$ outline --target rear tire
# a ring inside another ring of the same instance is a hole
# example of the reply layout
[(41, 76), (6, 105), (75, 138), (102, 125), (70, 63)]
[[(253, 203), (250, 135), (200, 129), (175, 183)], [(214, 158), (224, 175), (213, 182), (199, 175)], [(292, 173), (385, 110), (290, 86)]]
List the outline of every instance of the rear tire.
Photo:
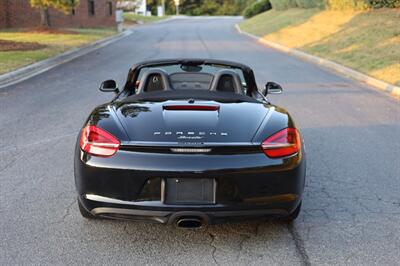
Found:
[(302, 201), (301, 201), (298, 206), (292, 213), (287, 216), (281, 219), (284, 221), (289, 222), (293, 222), (298, 216), (301, 210)]
[(82, 216), (83, 217), (87, 219), (93, 219), (97, 218), (93, 215), (88, 211), (87, 211), (78, 198), (77, 203), (78, 201), (78, 206), (80, 213)]

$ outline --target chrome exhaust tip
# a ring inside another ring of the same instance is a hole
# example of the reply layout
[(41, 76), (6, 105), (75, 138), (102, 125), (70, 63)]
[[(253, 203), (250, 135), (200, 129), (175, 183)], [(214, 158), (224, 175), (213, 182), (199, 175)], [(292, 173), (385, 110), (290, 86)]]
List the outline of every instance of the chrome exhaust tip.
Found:
[(176, 227), (184, 229), (198, 229), (202, 227), (203, 227), (203, 223), (202, 219), (196, 218), (180, 218), (182, 219), (178, 219), (176, 223)]

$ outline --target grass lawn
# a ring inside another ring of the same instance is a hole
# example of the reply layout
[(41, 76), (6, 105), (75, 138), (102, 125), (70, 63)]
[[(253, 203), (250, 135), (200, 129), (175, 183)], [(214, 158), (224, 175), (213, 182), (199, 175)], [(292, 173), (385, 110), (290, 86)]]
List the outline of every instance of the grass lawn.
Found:
[(150, 23), (166, 19), (168, 16), (159, 17), (157, 16), (145, 16), (132, 13), (124, 13), (124, 18), (125, 22), (132, 24), (135, 24), (139, 22), (139, 21), (143, 23)]
[[(74, 48), (82, 46), (103, 38), (116, 34), (116, 31), (111, 29), (66, 29), (50, 31), (36, 30), (31, 31), (23, 30), (14, 30), (4, 30), (0, 31), (0, 74), (14, 70), (18, 68), (53, 56)], [(14, 48), (18, 46), (15, 50), (11, 49), (2, 49), (1, 42), (14, 44)], [(28, 43), (31, 45), (23, 46)]]
[(272, 10), (259, 15), (241, 23), (241, 29), (274, 42), (334, 61), (374, 77), (396, 85), (400, 85), (400, 9), (382, 9), (367, 11), (323, 11), (316, 9), (290, 9), (285, 11), (278, 11)]

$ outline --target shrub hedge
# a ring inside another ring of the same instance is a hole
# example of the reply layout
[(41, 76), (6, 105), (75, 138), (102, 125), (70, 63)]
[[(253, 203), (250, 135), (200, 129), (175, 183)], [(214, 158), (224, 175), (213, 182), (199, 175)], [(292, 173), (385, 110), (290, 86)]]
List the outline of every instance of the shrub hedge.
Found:
[(244, 17), (249, 18), (266, 11), (271, 9), (272, 8), (271, 4), (269, 0), (260, 0), (262, 1), (258, 1), (252, 4), (248, 7), (245, 9), (243, 13)]
[(400, 8), (400, 0), (366, 0), (369, 6), (376, 8), (381, 8), (385, 7), (390, 8)]
[(360, 10), (370, 8), (384, 8), (382, 7), (391, 8), (400, 8), (400, 0), (270, 0), (272, 7), (277, 10), (285, 10), (291, 8), (325, 8), (337, 10), (350, 9), (355, 9)]
[(327, 2), (326, 4), (328, 9), (337, 10), (347, 10), (345, 9), (360, 10), (367, 9), (368, 7), (368, 5), (365, 0), (327, 0)]

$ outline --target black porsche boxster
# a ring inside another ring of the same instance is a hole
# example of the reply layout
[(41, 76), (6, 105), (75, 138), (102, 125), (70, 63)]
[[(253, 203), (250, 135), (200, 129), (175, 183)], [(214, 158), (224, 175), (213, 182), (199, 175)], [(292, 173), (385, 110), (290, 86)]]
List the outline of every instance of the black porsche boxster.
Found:
[(99, 106), (93, 110), (79, 134), (76, 147), (74, 172), (80, 213), (87, 218), (99, 217), (150, 221), (166, 224), (175, 224), (179, 227), (193, 228), (208, 224), (240, 219), (275, 217), (291, 221), (297, 217), (300, 211), (305, 180), (306, 163), (304, 145), (299, 131), (286, 110), (270, 103), (266, 94), (280, 93), (283, 89), (275, 82), (267, 82), (264, 93), (258, 90), (253, 72), (247, 65), (225, 61), (202, 59), (173, 59), (139, 63), (131, 68), (123, 89), (119, 90), (114, 80), (104, 81), (100, 87), (101, 91), (117, 93), (111, 102)]

